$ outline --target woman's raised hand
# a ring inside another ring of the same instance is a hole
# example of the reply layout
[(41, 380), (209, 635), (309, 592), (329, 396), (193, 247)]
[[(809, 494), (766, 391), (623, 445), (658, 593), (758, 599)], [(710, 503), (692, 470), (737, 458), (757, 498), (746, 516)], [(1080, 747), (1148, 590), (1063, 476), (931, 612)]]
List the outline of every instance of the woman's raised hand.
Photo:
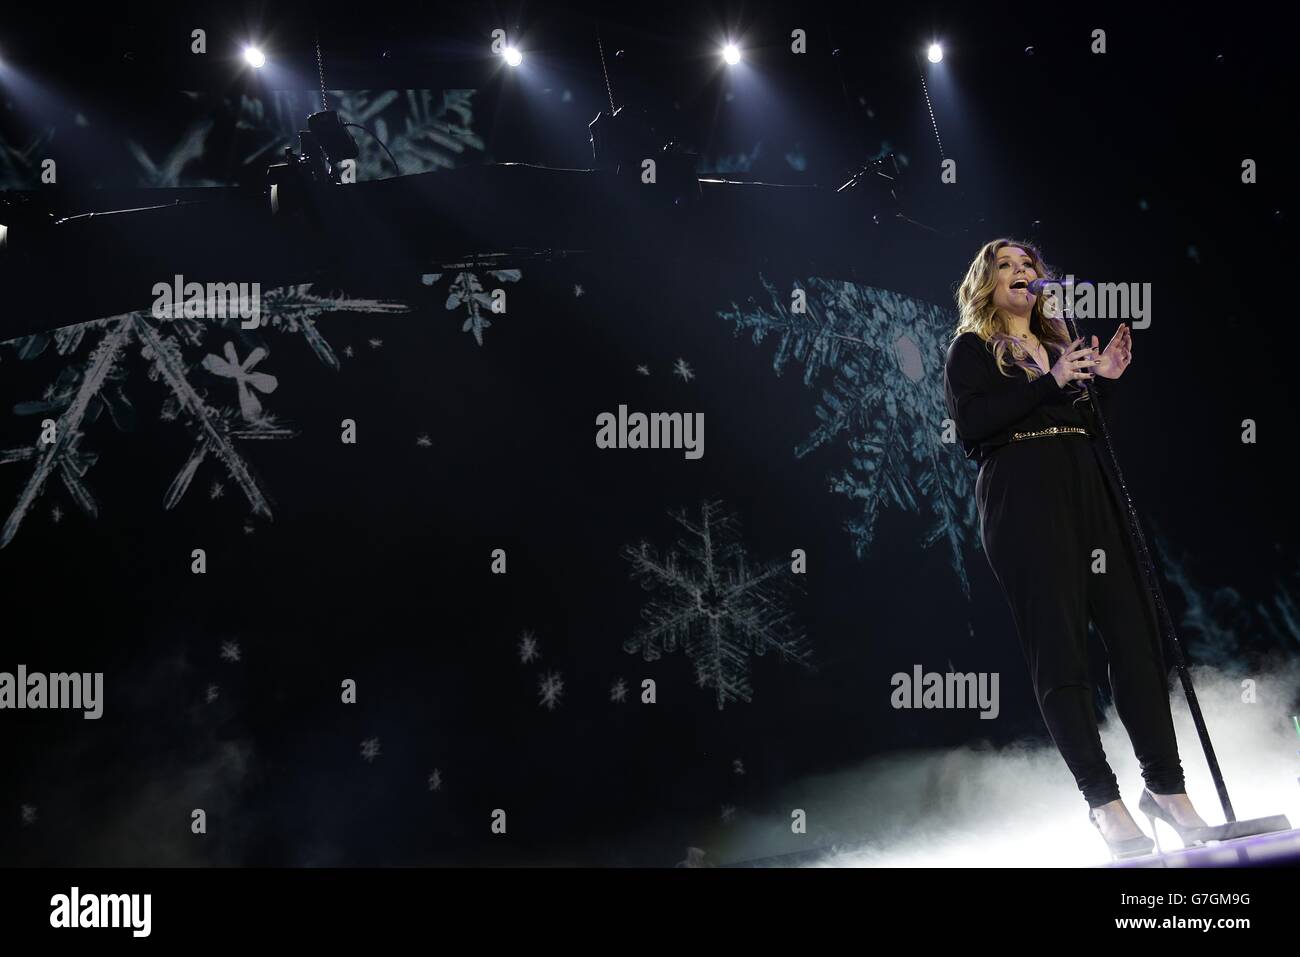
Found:
[(1069, 381), (1077, 379), (1093, 379), (1094, 373), (1087, 371), (1085, 367), (1097, 366), (1098, 362), (1094, 347), (1085, 345), (1081, 348), (1076, 348), (1085, 338), (1081, 337), (1073, 341), (1052, 367), (1050, 372), (1059, 387), (1064, 388)]
[[(1120, 377), (1131, 361), (1132, 339), (1126, 322), (1119, 326), (1107, 347), (1101, 352), (1096, 374), (1107, 378), (1116, 379)], [(1092, 345), (1095, 350), (1099, 345), (1097, 337), (1092, 336)]]

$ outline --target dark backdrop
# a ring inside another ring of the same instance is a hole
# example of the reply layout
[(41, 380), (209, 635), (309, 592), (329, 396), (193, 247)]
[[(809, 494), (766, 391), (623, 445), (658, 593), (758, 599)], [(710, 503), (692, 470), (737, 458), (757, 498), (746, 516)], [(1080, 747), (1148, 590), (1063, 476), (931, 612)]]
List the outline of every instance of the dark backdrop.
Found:
[[(454, 270), (429, 279), (433, 301), (388, 315), (321, 288), (315, 349), (287, 302), (269, 330), (166, 329), (211, 414), (246, 423), (234, 381), (203, 366), (204, 357), (267, 350), (253, 370), (278, 377), (261, 406), (292, 439), (233, 442), (271, 516), (257, 514), (229, 468), (209, 454), (171, 509), (163, 501), (195, 444), (194, 425), (168, 407), (169, 385), (118, 319), (0, 347), (0, 451), (30, 447), (45, 415), (62, 415), (100, 341), (126, 335), (120, 360), (78, 429), (92, 516), (54, 474), (25, 508), (33, 461), (9, 455), (0, 482), (15, 533), (0, 555), (6, 599), (4, 669), (105, 672), (105, 717), (6, 711), (0, 822), (5, 861), (30, 864), (419, 864), (550, 860), (665, 865), (714, 840), (730, 809), (788, 820), (771, 796), (801, 779), (892, 750), (1042, 735), (1006, 608), (979, 549), (969, 501), (975, 467), (940, 443), (939, 378), (956, 283), (980, 242), (1004, 234), (1038, 241), (1062, 272), (1154, 285), (1154, 317), (1106, 408), (1127, 480), (1162, 558), (1167, 596), (1192, 659), (1240, 672), (1297, 652), (1295, 514), (1286, 479), (1295, 426), (1284, 336), (1275, 334), (1292, 214), (1281, 201), (1280, 66), (1258, 52), (1271, 24), (1181, 20), (1176, 40), (1154, 14), (918, 8), (873, 15), (854, 8), (688, 6), (654, 15), (552, 6), (338, 10), (316, 7), (331, 95), (393, 143), (404, 173), (502, 161), (589, 166), (586, 124), (607, 98), (594, 36), (599, 26), (618, 101), (644, 106), (662, 132), (700, 153), (700, 170), (738, 179), (833, 186), (874, 155), (899, 154), (902, 210), (928, 228), (862, 248), (860, 267), (814, 276), (773, 230), (770, 262), (593, 255), (475, 279), (510, 303), (476, 338)], [(309, 10), (243, 14), (222, 8), (129, 12), (102, 23), (49, 11), (7, 27), (2, 186), (39, 195), (39, 156), (56, 157), (63, 190), (253, 184), (309, 108), (315, 81)], [(808, 642), (811, 667), (751, 657), (752, 700), (718, 704), (681, 650), (650, 663), (623, 650), (648, 600), (622, 550), (644, 540), (661, 556), (687, 534), (669, 513), (718, 500), (732, 511), (736, 542), (756, 567), (808, 552), (801, 590), (778, 598)], [(913, 667), (1002, 673), (1002, 716), (892, 710), (889, 676)], [(628, 408), (705, 413), (705, 455), (595, 448), (595, 415)], [(817, 314), (851, 337), (820, 365), (777, 351), (793, 285), (808, 289)], [(231, 64), (187, 53), (188, 30), (206, 24), (212, 51), (261, 22), (278, 74), (250, 81)], [(495, 25), (523, 37), (528, 69), (506, 77), (482, 53)], [(711, 42), (725, 24), (745, 26), (746, 69), (723, 78)], [(932, 125), (913, 51), (933, 33), (949, 42), (941, 73), (926, 66)], [(823, 414), (848, 396), (860, 404), (846, 429), (805, 450)], [(385, 156), (360, 134), (363, 179), (392, 175)], [(549, 671), (564, 681), (557, 708), (542, 707), (537, 683)], [(187, 832), (190, 808), (208, 809), (210, 835), (200, 843)], [(939, 185), (936, 128), (959, 185)], [(490, 811), (509, 812), (509, 842), (488, 833)], [(792, 27), (809, 31), (806, 58), (787, 53)], [(1107, 29), (1109, 53), (1086, 52), (1091, 27)], [(102, 317), (62, 315), (50, 289), (50, 327)], [(1241, 158), (1259, 161), (1260, 184), (1240, 184)], [(507, 549), (508, 574), (489, 574), (491, 549)], [(189, 552), (207, 549), (208, 574), (191, 575)], [(541, 658), (522, 662), (517, 645), (533, 633)], [(338, 702), (343, 678), (358, 681), (358, 704)], [(341, 419), (357, 421), (357, 445), (339, 443)], [(658, 704), (638, 702), (645, 677), (658, 682)], [(1242, 419), (1258, 422), (1259, 443), (1241, 444)]]

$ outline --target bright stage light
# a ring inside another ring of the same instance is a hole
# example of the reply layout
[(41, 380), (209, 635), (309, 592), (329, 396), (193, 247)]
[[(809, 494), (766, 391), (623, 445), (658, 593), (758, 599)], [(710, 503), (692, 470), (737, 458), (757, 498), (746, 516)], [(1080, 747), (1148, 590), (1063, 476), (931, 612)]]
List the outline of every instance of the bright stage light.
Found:
[(740, 62), (741, 56), (739, 48), (734, 43), (729, 43), (722, 49), (722, 55), (725, 62), (729, 65), (734, 65)]
[(931, 63), (939, 63), (943, 57), (943, 51), (941, 47), (938, 43), (932, 43), (928, 49), (927, 57)]
[(266, 58), (261, 50), (253, 46), (245, 47), (244, 53), (244, 57), (247, 63), (255, 69), (259, 69), (265, 65)]
[(510, 46), (505, 49), (503, 54), (507, 64), (513, 67), (519, 66), (522, 62), (522, 54), (517, 48)]

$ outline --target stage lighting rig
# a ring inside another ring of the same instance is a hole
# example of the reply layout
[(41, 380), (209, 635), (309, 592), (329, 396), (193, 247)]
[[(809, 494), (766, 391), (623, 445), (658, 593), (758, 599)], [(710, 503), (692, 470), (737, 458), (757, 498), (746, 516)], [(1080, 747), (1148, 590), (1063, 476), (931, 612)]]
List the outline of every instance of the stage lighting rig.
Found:
[(896, 194), (894, 184), (900, 176), (895, 156), (892, 152), (867, 162), (835, 191), (839, 193), (856, 188), (861, 184), (868, 183), (888, 193), (896, 202), (898, 198)]
[(357, 159), (360, 152), (335, 110), (323, 110), (307, 117), (307, 130), (299, 130), (299, 154), (294, 154), (292, 147), (285, 147), (285, 162), (269, 166), (266, 173), (272, 212), (277, 215), (296, 213), (304, 209), (312, 189), (341, 184), (341, 168), (344, 161)]
[(614, 176), (617, 181), (630, 187), (646, 187), (647, 161), (653, 161), (653, 182), (668, 204), (679, 206), (698, 202), (701, 192), (697, 171), (698, 156), (671, 140), (666, 142), (657, 135), (644, 111), (632, 111), (625, 105), (610, 112), (602, 111), (588, 125), (595, 167)]

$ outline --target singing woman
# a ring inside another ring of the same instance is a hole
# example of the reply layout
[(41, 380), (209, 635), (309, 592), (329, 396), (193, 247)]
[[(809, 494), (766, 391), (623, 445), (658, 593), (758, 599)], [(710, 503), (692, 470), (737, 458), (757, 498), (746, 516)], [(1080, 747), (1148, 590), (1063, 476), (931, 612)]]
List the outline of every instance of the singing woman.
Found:
[(966, 455), (980, 464), (975, 490), (983, 550), (1011, 608), (1017, 635), (1045, 723), (1089, 807), (1089, 817), (1116, 858), (1150, 853), (1152, 844), (1127, 810), (1101, 745), (1088, 666), (1087, 631), (1090, 618), (1105, 645), (1115, 705), (1139, 760), (1146, 787), (1139, 803), (1154, 832), (1156, 818), (1167, 822), (1188, 845), (1213, 834), (1187, 797), (1168, 698), (1167, 676), (1157, 624), (1116, 494), (1108, 480), (1088, 391), (1096, 392), (1096, 378), (1118, 379), (1132, 361), (1132, 336), (1122, 323), (1105, 349), (1068, 337), (1067, 324), (1026, 287), (1031, 280), (1051, 277), (1037, 248), (1001, 238), (984, 244), (971, 263), (957, 294), (959, 319), (945, 364), (945, 401)]

